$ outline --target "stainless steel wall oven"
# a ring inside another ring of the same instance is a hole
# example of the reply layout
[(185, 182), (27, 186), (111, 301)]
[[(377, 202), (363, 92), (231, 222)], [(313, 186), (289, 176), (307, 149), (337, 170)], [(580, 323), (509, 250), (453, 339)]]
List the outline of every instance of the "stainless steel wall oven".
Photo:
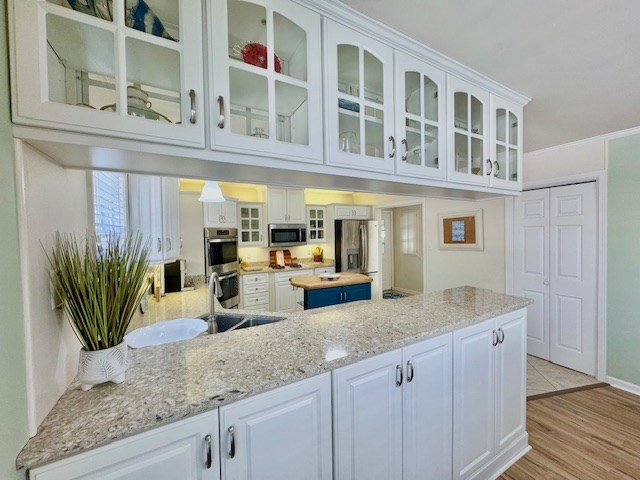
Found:
[(204, 228), (204, 237), (205, 275), (207, 283), (212, 272), (218, 273), (222, 288), (223, 296), (218, 298), (224, 308), (233, 308), (238, 306), (239, 302), (238, 249), (238, 244), (237, 229)]

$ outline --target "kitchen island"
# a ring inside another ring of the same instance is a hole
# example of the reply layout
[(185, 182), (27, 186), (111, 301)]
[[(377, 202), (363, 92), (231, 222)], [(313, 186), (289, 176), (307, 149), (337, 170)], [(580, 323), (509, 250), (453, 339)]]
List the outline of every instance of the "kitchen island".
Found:
[(291, 286), (304, 289), (304, 310), (311, 309), (352, 302), (371, 299), (371, 283), (373, 279), (366, 275), (350, 272), (343, 272), (339, 274), (332, 274), (326, 278), (316, 275), (297, 277), (292, 277), (290, 280)]
[(429, 339), (480, 324), (507, 313), (521, 311), (531, 302), (527, 299), (499, 294), (488, 290), (471, 287), (460, 287), (452, 289), (394, 300), (367, 301), (290, 314), (286, 320), (273, 324), (226, 333), (202, 336), (192, 340), (130, 351), (131, 363), (124, 384), (102, 384), (87, 392), (82, 392), (77, 382), (72, 384), (41, 425), (36, 436), (29, 441), (17, 459), (17, 468), (29, 468), (56, 460), (226, 405), (346, 366)]

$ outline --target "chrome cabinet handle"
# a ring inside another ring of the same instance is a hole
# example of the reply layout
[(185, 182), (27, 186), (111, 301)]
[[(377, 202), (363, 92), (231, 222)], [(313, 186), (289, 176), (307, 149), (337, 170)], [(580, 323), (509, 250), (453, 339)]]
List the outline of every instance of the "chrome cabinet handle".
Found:
[(167, 251), (171, 251), (172, 249), (172, 245), (171, 240), (168, 236), (166, 239)]
[(189, 90), (190, 102), (190, 123), (195, 124), (197, 121), (196, 99), (196, 93), (194, 89)]
[(494, 177), (498, 177), (499, 172), (500, 170), (500, 166), (498, 162), (499, 161), (495, 161), (494, 160), (493, 165), (496, 169), (494, 173)]
[(403, 374), (402, 367), (401, 365), (397, 365), (396, 368), (396, 386), (399, 387), (402, 385), (403, 381)]
[(408, 153), (408, 143), (406, 139), (404, 139), (400, 142), (403, 146), (403, 148), (402, 161), (405, 162), (407, 161)]
[(493, 168), (493, 164), (491, 160), (489, 159), (487, 159), (486, 162), (488, 166), (488, 170), (486, 174), (487, 176), (491, 175)]
[(493, 333), (493, 339), (492, 346), (494, 346), (495, 347), (498, 343), (498, 334), (496, 330), (493, 330), (492, 335)]
[(503, 343), (505, 338), (505, 334), (502, 328), (499, 328), (498, 332), (500, 335), (499, 343), (501, 344)]
[(410, 359), (407, 363), (407, 381), (408, 383), (412, 382), (412, 381), (414, 377), (414, 368), (413, 363)]
[(229, 449), (228, 454), (231, 459), (235, 457), (235, 429), (232, 425), (227, 430), (229, 434)]
[(210, 469), (212, 466), (212, 436), (209, 434), (205, 436), (204, 440), (206, 448), (206, 456), (205, 465), (206, 469)]
[(225, 117), (224, 100), (223, 96), (218, 96), (217, 100), (219, 109), (219, 119), (217, 125), (222, 130), (225, 126)]
[(348, 301), (348, 293), (346, 290), (344, 293), (344, 303), (347, 303)]
[(161, 252), (162, 250), (162, 242), (161, 238), (158, 237), (157, 240), (157, 252)]
[(391, 144), (391, 149), (389, 153), (389, 158), (393, 158), (395, 157), (396, 149), (396, 144), (395, 139), (393, 136), (389, 136), (389, 138), (388, 139)]

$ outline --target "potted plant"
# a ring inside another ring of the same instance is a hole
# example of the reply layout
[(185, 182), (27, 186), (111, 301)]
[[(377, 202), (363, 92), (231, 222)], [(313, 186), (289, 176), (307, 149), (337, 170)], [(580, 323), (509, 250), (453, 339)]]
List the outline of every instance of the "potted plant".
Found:
[(82, 390), (88, 390), (97, 384), (111, 381), (115, 383), (123, 383), (128, 365), (128, 348), (124, 340), (125, 333), (144, 293), (143, 284), (145, 280), (148, 265), (149, 251), (141, 236), (129, 234), (123, 236), (111, 235), (99, 239), (94, 233), (88, 234), (85, 239), (78, 239), (74, 234), (62, 234), (57, 232), (51, 254), (47, 256), (51, 269), (53, 289), (62, 303), (72, 328), (82, 345), (79, 358), (78, 375)]

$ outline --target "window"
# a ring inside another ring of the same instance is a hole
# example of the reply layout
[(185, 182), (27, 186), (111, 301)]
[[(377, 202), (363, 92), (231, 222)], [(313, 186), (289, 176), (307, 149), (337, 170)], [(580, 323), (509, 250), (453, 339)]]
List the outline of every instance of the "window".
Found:
[(401, 211), (399, 218), (399, 228), (401, 252), (404, 254), (415, 255), (419, 254), (418, 246), (419, 236), (419, 227), (418, 210), (410, 210), (408, 211)]
[(110, 234), (114, 234), (118, 235), (126, 233), (128, 228), (127, 207), (127, 189), (126, 174), (122, 173), (104, 172), (94, 171), (92, 175), (93, 208), (94, 218), (94, 228), (96, 235), (100, 238)]

